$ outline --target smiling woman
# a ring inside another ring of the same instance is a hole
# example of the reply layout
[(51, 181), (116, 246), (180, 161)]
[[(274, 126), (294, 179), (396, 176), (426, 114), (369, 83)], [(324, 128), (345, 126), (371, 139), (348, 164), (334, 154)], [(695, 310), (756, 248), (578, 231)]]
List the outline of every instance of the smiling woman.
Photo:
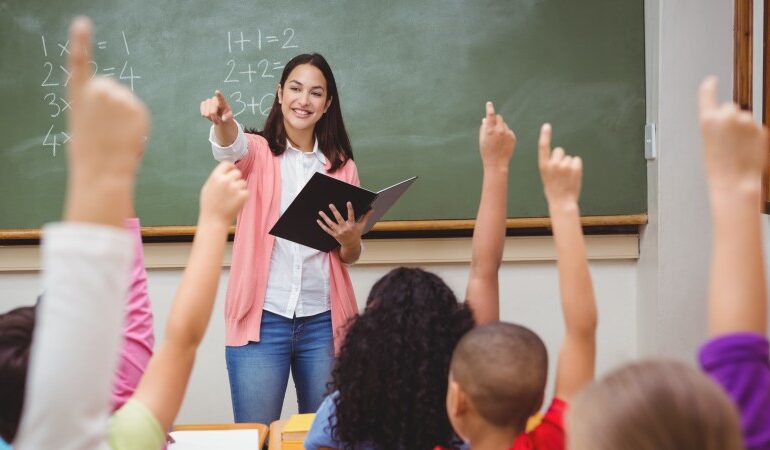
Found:
[(327, 61), (320, 54), (303, 54), (293, 58), (284, 68), (270, 112), (261, 131), (246, 130), (235, 121), (233, 112), (220, 90), (200, 104), (201, 115), (213, 123), (210, 139), (215, 159), (234, 161), (247, 181), (251, 198), (238, 218), (226, 305), (226, 357), (235, 421), (269, 423), (279, 418), (290, 369), (296, 386), (299, 413), (315, 412), (322, 401), (345, 323), (358, 311), (346, 265), (356, 262), (361, 254), (361, 234), (365, 218), (356, 223), (352, 210), (345, 219), (333, 208), (335, 218), (319, 215), (319, 225), (340, 243), (340, 248), (326, 254), (268, 234), (269, 230), (315, 172), (324, 173), (352, 184), (360, 184), (341, 110), (335, 79)]

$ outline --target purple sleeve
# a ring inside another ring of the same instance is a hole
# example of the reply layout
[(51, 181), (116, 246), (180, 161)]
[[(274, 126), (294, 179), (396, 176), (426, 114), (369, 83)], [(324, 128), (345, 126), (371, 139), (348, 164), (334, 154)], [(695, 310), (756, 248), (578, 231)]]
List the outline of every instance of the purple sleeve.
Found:
[(119, 409), (133, 394), (142, 376), (151, 356), (154, 343), (153, 318), (147, 286), (147, 277), (144, 265), (144, 258), (139, 220), (135, 218), (126, 220), (126, 228), (130, 231), (134, 241), (134, 256), (131, 271), (131, 280), (126, 299), (122, 347), (117, 372), (113, 380), (112, 393), (112, 411)]
[(766, 336), (752, 333), (736, 333), (716, 337), (706, 342), (700, 350), (699, 359), (702, 369), (724, 388), (739, 408), (745, 441), (749, 450), (770, 450), (770, 345)]

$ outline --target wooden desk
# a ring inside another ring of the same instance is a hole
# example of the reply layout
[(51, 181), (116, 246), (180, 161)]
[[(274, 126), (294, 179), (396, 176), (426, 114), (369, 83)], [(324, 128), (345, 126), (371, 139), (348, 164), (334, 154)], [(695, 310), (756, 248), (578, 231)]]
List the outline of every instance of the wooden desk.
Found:
[(259, 423), (232, 423), (228, 424), (203, 424), (181, 425), (175, 425), (171, 431), (192, 431), (215, 430), (227, 430), (250, 429), (254, 429), (258, 430), (259, 437), (259, 441), (257, 449), (260, 450), (263, 448), (266, 438), (269, 432), (267, 425)]
[[(278, 420), (270, 424), (269, 435), (273, 437), (271, 438), (268, 446), (268, 450), (281, 450), (281, 433), (287, 422), (287, 420)], [(530, 431), (536, 427), (542, 420), (542, 413), (537, 413), (529, 418), (527, 425), (527, 431)]]
[(281, 450), (281, 433), (286, 424), (288, 420), (278, 420), (273, 422), (270, 426), (269, 432), (272, 437), (269, 443), (268, 450)]

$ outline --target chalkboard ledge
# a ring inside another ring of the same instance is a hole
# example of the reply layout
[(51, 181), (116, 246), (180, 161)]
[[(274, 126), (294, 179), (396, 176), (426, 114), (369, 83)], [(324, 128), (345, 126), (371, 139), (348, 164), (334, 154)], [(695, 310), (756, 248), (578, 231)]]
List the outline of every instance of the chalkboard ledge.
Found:
[[(428, 220), (424, 221), (386, 221), (376, 224), (366, 238), (421, 237), (461, 237), (471, 235), (476, 220)], [(581, 222), (587, 234), (637, 234), (639, 227), (647, 223), (647, 214), (635, 214), (633, 215), (591, 216), (581, 217)], [(159, 226), (157, 227), (142, 227), (142, 234), (145, 241), (189, 241), (195, 233), (196, 226)], [(550, 218), (508, 218), (506, 224), (509, 235), (541, 235), (550, 233)], [(6, 245), (38, 243), (41, 235), (41, 229), (0, 229), (0, 244)], [(231, 236), (236, 231), (233, 225), (230, 230)]]
[[(365, 248), (360, 260), (351, 268), (355, 272), (359, 267), (389, 265), (396, 266), (401, 265), (416, 266), (438, 264), (469, 264), (472, 253), (472, 240), (469, 236), (457, 238), (430, 238), (365, 239)], [(586, 235), (586, 245), (587, 257), (592, 261), (634, 261), (639, 259), (639, 234)], [(552, 236), (514, 236), (505, 238), (502, 260), (506, 262), (543, 262), (556, 261), (556, 251)], [(146, 269), (182, 269), (186, 266), (192, 246), (191, 242), (155, 242), (144, 244), (145, 263)], [(41, 268), (40, 245), (10, 245), (0, 247), (0, 274), (7, 273), (38, 272)], [(230, 267), (232, 259), (232, 243), (228, 243), (223, 260), (222, 268)]]

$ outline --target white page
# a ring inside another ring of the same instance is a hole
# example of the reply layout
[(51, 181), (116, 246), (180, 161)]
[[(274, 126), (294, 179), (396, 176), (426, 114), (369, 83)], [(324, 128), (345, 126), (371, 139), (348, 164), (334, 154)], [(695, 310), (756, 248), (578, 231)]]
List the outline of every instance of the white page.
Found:
[(378, 197), (373, 201), (371, 206), (374, 212), (365, 225), (363, 232), (364, 234), (369, 231), (383, 215), (385, 215), (390, 208), (412, 184), (416, 180), (417, 176), (402, 181), (391, 186), (383, 189), (378, 192)]
[(256, 450), (259, 442), (259, 437), (258, 430), (254, 429), (237, 429), (235, 430), (206, 430), (184, 431), (174, 431), (170, 433), (175, 442), (167, 447), (171, 450)]

